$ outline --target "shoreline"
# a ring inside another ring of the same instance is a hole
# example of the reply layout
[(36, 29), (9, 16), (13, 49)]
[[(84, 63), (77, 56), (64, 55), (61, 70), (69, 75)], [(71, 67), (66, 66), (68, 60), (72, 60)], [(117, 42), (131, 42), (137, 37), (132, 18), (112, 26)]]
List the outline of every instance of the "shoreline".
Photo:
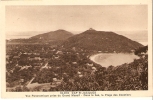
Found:
[(97, 64), (101, 65), (103, 67), (109, 67), (110, 65), (114, 66), (118, 66), (126, 63), (130, 63), (134, 61), (134, 59), (138, 59), (140, 58), (132, 53), (99, 53), (97, 54), (91, 55), (89, 58), (90, 60)]

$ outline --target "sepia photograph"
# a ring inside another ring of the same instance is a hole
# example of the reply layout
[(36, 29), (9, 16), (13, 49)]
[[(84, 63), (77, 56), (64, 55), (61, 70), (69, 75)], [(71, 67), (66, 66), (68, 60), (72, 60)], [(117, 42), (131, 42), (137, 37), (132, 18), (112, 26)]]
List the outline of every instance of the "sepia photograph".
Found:
[(23, 93), (22, 97), (90, 97), (94, 96), (94, 97), (129, 96), (134, 96), (133, 93), (142, 92), (142, 95), (151, 95), (152, 87), (152, 56), (152, 35), (149, 24), (150, 17), (148, 4), (122, 4), (96, 5), (66, 4), (60, 5), (55, 4), (28, 5), (19, 4), (11, 5), (9, 4), (4, 6), (4, 30), (4, 50), (3, 59), (4, 62), (2, 72), (2, 86), (4, 86), (2, 96), (3, 94), (6, 98), (8, 93), (15, 96), (16, 93)]
[(114, 6), (6, 6), (6, 91), (10, 92), (31, 91), (111, 91), (118, 90), (116, 91), (129, 90), (148, 90), (148, 51), (147, 12), (147, 5), (129, 5), (125, 6), (119, 5)]

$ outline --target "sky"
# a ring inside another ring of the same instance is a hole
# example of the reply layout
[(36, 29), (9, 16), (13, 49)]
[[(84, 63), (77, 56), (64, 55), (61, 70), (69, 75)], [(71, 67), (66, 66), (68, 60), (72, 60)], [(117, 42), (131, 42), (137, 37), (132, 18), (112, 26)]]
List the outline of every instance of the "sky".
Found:
[(93, 6), (89, 6), (85, 5), (81, 6), (64, 6), (60, 5), (62, 6), (6, 6), (5, 15), (6, 21), (5, 25), (7, 26), (5, 28), (7, 32), (15, 32), (36, 31), (54, 31), (59, 29), (63, 29), (69, 31), (84, 31), (90, 28), (93, 28), (97, 30), (106, 31), (126, 31), (143, 30), (147, 30), (147, 22), (148, 16), (147, 11), (147, 6), (145, 5), (101, 5), (97, 6), (97, 5)]

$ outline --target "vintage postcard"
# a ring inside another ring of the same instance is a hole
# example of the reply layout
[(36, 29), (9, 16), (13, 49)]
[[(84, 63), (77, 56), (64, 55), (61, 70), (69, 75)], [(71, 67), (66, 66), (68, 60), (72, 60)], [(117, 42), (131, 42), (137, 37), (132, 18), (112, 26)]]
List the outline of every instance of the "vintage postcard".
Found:
[(76, 1), (64, 0), (0, 0), (0, 11), (2, 16), (0, 16), (1, 38), (1, 71), (2, 98), (45, 98), (82, 97), (101, 98), (110, 97), (114, 98), (117, 97), (121, 98), (134, 97), (151, 97), (153, 93), (152, 92), (152, 24), (152, 0), (134, 0), (130, 1), (124, 0), (117, 0), (113, 1), (109, 0), (94, 0), (96, 1), (86, 0), (83, 1), (79, 0)]

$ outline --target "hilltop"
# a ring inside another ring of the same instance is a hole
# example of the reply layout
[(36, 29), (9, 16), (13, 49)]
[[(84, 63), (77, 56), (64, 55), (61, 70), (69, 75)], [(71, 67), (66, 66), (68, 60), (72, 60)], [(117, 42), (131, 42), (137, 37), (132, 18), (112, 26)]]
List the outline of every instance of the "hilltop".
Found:
[(7, 43), (39, 43), (37, 44), (44, 43), (57, 43), (58, 41), (58, 43), (64, 40), (65, 40), (73, 35), (72, 33), (65, 30), (59, 29), (60, 30), (52, 31), (45, 33), (34, 36), (27, 39), (14, 39), (10, 41), (7, 40)]
[(131, 52), (131, 50), (134, 50), (138, 48), (143, 46), (143, 45), (137, 42), (127, 38), (121, 35), (119, 35), (113, 32), (107, 31), (97, 31), (91, 28), (90, 29), (83, 32), (79, 34), (73, 36), (69, 38), (63, 43), (63, 47), (68, 48), (72, 48), (74, 47), (83, 49), (88, 50), (93, 50), (98, 51), (96, 50), (103, 52)]
[(37, 35), (30, 38), (31, 39), (43, 40), (47, 41), (48, 39), (48, 41), (53, 40), (51, 41), (56, 40), (56, 41), (59, 40), (64, 40), (72, 36), (73, 34), (65, 30), (60, 29), (58, 30), (49, 32)]

